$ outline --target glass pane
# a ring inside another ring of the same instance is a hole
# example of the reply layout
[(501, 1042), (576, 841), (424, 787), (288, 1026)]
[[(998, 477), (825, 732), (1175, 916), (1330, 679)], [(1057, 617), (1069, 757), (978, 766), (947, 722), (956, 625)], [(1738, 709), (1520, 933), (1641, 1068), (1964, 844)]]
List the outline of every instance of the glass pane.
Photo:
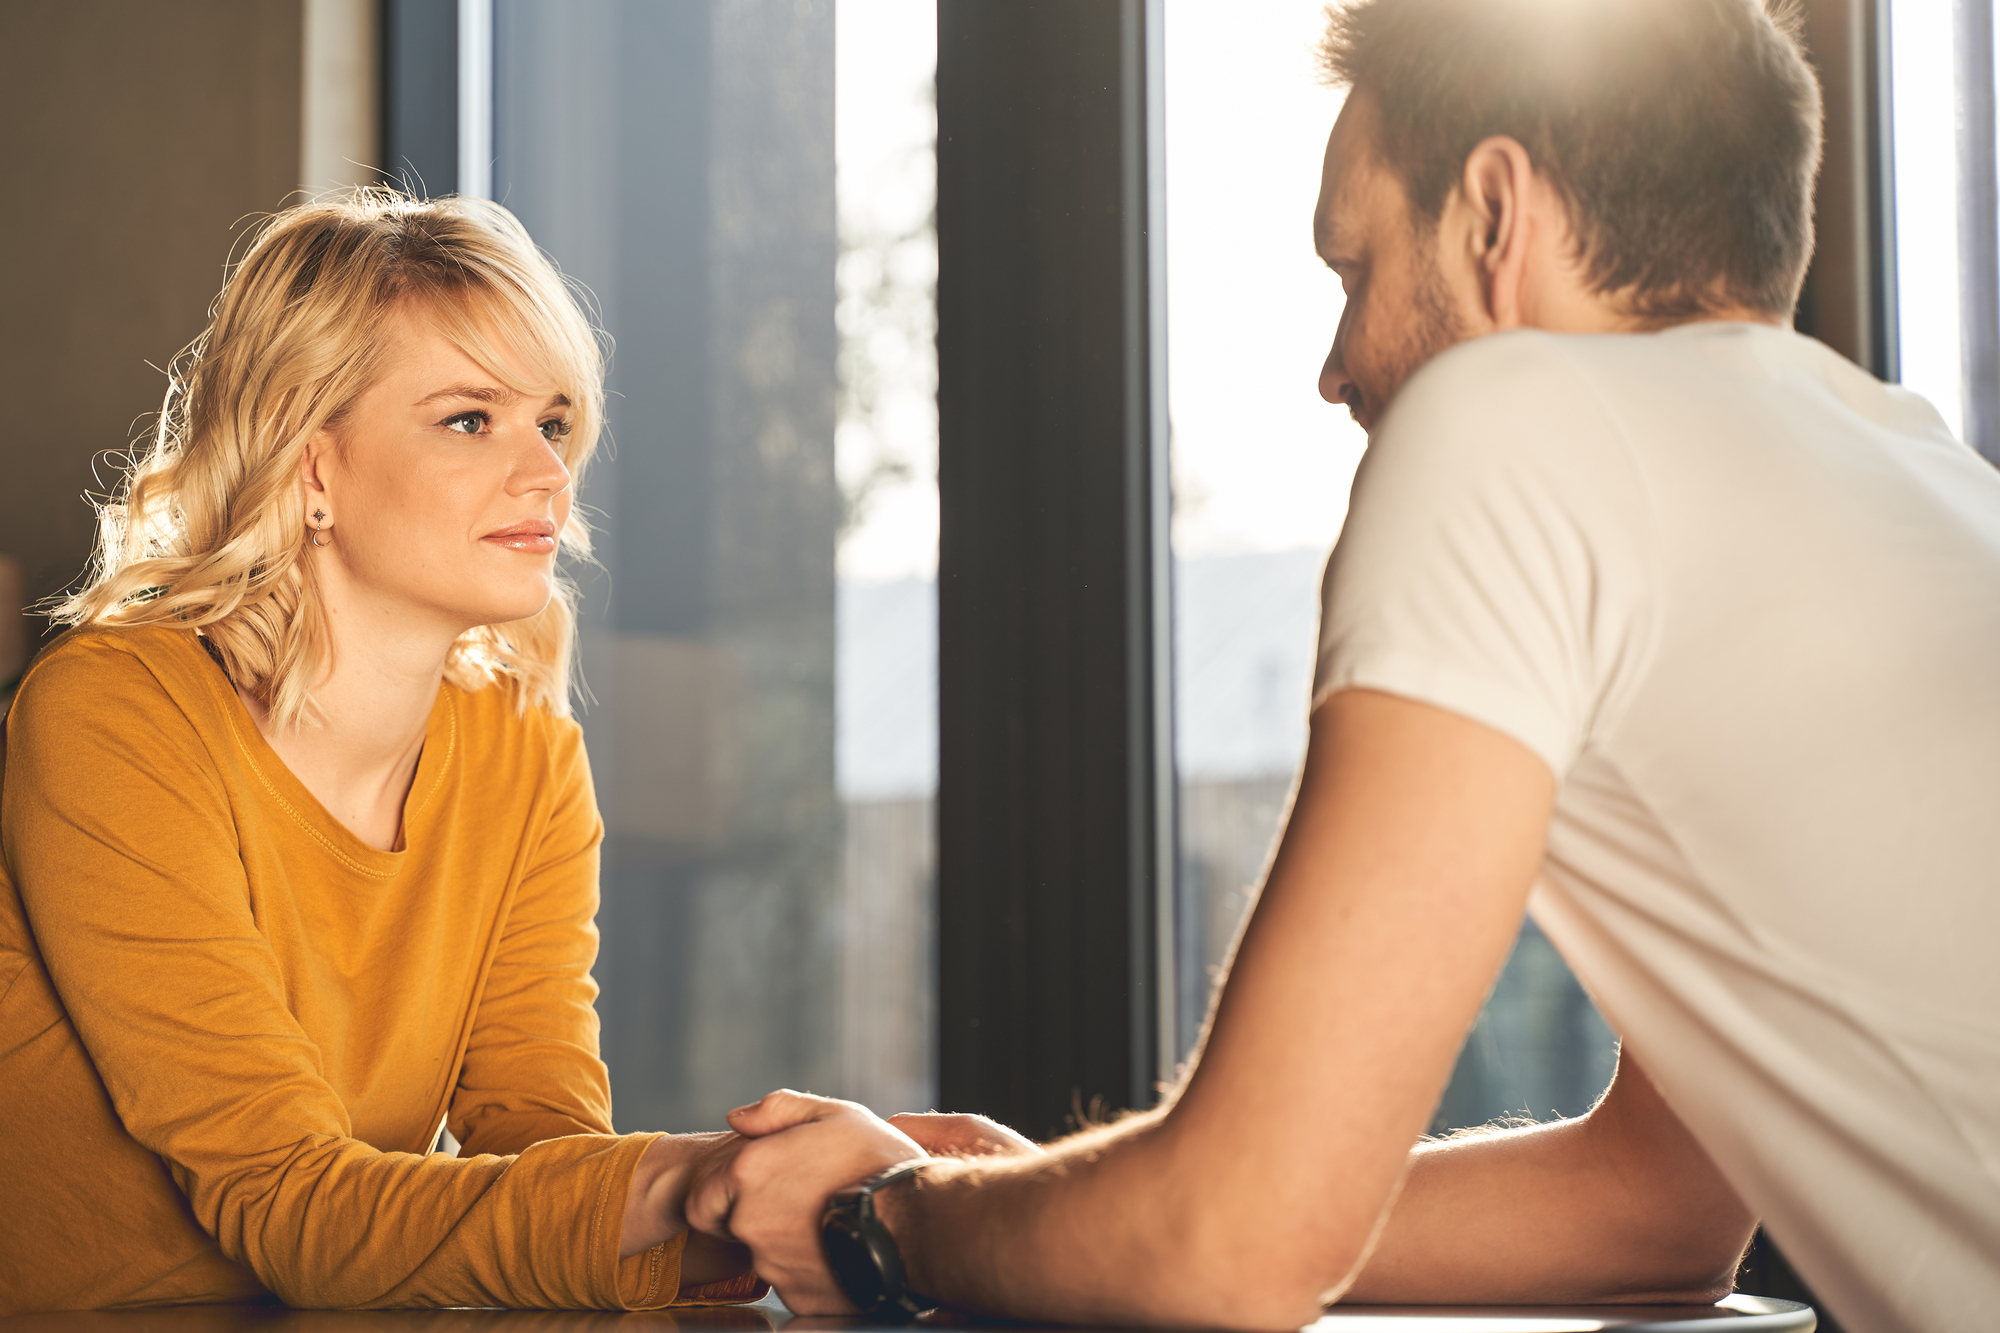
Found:
[[(1344, 519), (1351, 477), (1367, 442), (1345, 412), (1319, 400), (1316, 377), (1341, 311), (1340, 285), (1312, 251), (1311, 225), (1321, 153), (1341, 100), (1318, 83), (1313, 52), (1323, 25), (1321, 0), (1277, 0), (1258, 6), (1219, 6), (1199, 0), (1165, 0), (1168, 325), (1175, 506), (1176, 745), (1178, 750), (1183, 1050), (1196, 1036), (1214, 971), (1226, 955), (1278, 828), (1305, 744), (1322, 567)], [(1508, 1114), (1573, 1115), (1584, 1111), (1608, 1082), (1615, 1046), (1597, 1013), (1547, 940), (1529, 923), (1464, 1051), (1438, 1115), (1437, 1128), (1477, 1124)]]
[[(580, 496), (597, 526), (599, 566), (571, 570), (585, 592), (583, 719), (605, 823), (599, 1013), (621, 1129), (715, 1129), (727, 1109), (780, 1085), (901, 1098), (928, 1085), (929, 813), (908, 808), (930, 774), (904, 734), (928, 723), (920, 682), (931, 679), (923, 607), (851, 607), (835, 568), (869, 507), (857, 503), (836, 424), (907, 412), (907, 371), (871, 372), (887, 351), (853, 349), (843, 246), (856, 195), (848, 162), (918, 151), (905, 122), (854, 132), (850, 92), (867, 78), (901, 79), (921, 97), (932, 57), (922, 42), (884, 43), (884, 70), (848, 77), (849, 24), (829, 0), (751, 7), (717, 0), (495, 0), (493, 190), (596, 303), (612, 340), (608, 438)], [(903, 750), (850, 735), (849, 713), (869, 713), (870, 674), (880, 672), (903, 709), (885, 720)], [(854, 381), (864, 371), (895, 381), (856, 416)], [(855, 653), (855, 618), (894, 621)], [(934, 523), (915, 540), (934, 548)]]
[(937, 782), (937, 498), (935, 144), (935, 0), (846, 0), (836, 10), (836, 130), (840, 255), (837, 273), (840, 391), (835, 455), (842, 505), (838, 558), (838, 783), (846, 826), (843, 1022), (844, 1094), (884, 1113), (930, 1107), (934, 1100), (935, 797)]
[(1891, 75), (1900, 376), (1902, 383), (1931, 400), (1954, 431), (1964, 436), (1961, 376), (1956, 121), (1953, 48), (1953, 5), (1944, 3), (1896, 3), (1891, 10)]
[(1322, 22), (1316, 0), (1229, 7), (1188, 0), (1167, 0), (1164, 25), (1169, 377), (1173, 485), (1175, 679), (1180, 851), (1181, 1046), (1190, 1045), (1206, 1007), (1210, 982), (1233, 937), (1274, 835), (1304, 746), (1320, 573), (1344, 515), (1348, 485), (1365, 441), (1357, 427), (1317, 397), (1316, 374), (1340, 307), (1339, 285), (1312, 251), (1310, 223), (1324, 138), (1341, 103), (1316, 81), (1310, 49)]
[(1890, 6), (1890, 58), (1895, 266), (1901, 382), (1931, 400), (1952, 429), (1990, 458), (2000, 458), (1993, 397), (2000, 392), (2000, 264), (2000, 232), (1994, 217), (2000, 124), (1996, 124), (1995, 68), (2000, 65), (1991, 3), (1909, 3)]

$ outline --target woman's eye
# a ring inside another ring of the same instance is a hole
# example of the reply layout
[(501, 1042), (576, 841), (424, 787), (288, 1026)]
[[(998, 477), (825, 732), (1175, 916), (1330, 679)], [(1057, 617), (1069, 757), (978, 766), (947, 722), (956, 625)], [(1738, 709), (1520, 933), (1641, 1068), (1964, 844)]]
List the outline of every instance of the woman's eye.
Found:
[(545, 439), (554, 442), (570, 434), (570, 423), (565, 419), (556, 418), (540, 423), (539, 430)]
[(488, 416), (483, 412), (474, 411), (458, 414), (448, 418), (442, 423), (447, 429), (467, 434), (479, 434), (486, 424)]

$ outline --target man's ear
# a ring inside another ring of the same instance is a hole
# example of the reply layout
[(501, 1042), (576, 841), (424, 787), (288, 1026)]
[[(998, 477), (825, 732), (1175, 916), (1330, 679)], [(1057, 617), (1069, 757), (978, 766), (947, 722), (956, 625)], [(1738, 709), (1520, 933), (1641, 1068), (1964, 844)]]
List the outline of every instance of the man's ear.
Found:
[(1526, 149), (1509, 136), (1492, 136), (1478, 143), (1467, 156), (1459, 186), (1459, 203), (1467, 211), (1465, 237), (1487, 314), (1497, 329), (1520, 327), (1526, 320), (1523, 298), (1530, 252), (1533, 244), (1531, 211), (1535, 197), (1535, 174)]

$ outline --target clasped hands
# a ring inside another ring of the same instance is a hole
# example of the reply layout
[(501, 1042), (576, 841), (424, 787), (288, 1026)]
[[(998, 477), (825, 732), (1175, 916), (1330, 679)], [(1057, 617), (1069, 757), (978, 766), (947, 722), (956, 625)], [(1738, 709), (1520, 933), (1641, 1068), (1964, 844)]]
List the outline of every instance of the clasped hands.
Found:
[(926, 1156), (963, 1157), (1041, 1151), (1032, 1141), (982, 1116), (948, 1114), (902, 1114), (883, 1120), (859, 1104), (781, 1089), (727, 1115), (732, 1132), (660, 1139), (648, 1156), (665, 1149), (676, 1161), (662, 1160), (653, 1174), (642, 1164), (627, 1211), (626, 1253), (690, 1227), (694, 1231), (683, 1259), (683, 1287), (725, 1276), (747, 1261), (797, 1314), (845, 1314), (854, 1309), (826, 1266), (821, 1244), (821, 1223), (829, 1196), (889, 1167)]

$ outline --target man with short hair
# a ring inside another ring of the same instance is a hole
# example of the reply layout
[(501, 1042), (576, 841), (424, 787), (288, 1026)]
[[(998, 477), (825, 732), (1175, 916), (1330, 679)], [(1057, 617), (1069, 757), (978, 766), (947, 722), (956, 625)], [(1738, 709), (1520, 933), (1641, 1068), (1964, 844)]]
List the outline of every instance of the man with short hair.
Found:
[[(1346, 526), (1328, 570), (1310, 745), (1289, 821), (1190, 1072), (1161, 1108), (1050, 1146), (934, 1161), (832, 1212), (875, 1247), (860, 1253), (820, 1234), (828, 1196), (920, 1151), (1010, 1146), (964, 1118), (898, 1118), (895, 1129), (849, 1104), (779, 1092), (731, 1116), (751, 1143), (696, 1193), (697, 1223), (744, 1241), (794, 1309), (845, 1309), (842, 1292), (887, 1304), (905, 1291), (972, 1310), (1067, 1322), (1298, 1328), (1329, 1302), (1711, 1301), (1724, 1293), (1759, 1218), (1847, 1329), (1974, 1329), (2000, 1318), (2000, 822), (2000, 482), (1920, 398), (1878, 382), (1787, 327), (1809, 255), (1820, 102), (1794, 33), (1752, 0), (1349, 0), (1331, 12), (1326, 62), (1352, 90), (1326, 151), (1315, 239), (1348, 296), (1320, 389), (1371, 431)], [(1625, 1040), (1613, 1086), (1581, 1119), (1420, 1143), (1467, 1032), (1529, 906)]]

